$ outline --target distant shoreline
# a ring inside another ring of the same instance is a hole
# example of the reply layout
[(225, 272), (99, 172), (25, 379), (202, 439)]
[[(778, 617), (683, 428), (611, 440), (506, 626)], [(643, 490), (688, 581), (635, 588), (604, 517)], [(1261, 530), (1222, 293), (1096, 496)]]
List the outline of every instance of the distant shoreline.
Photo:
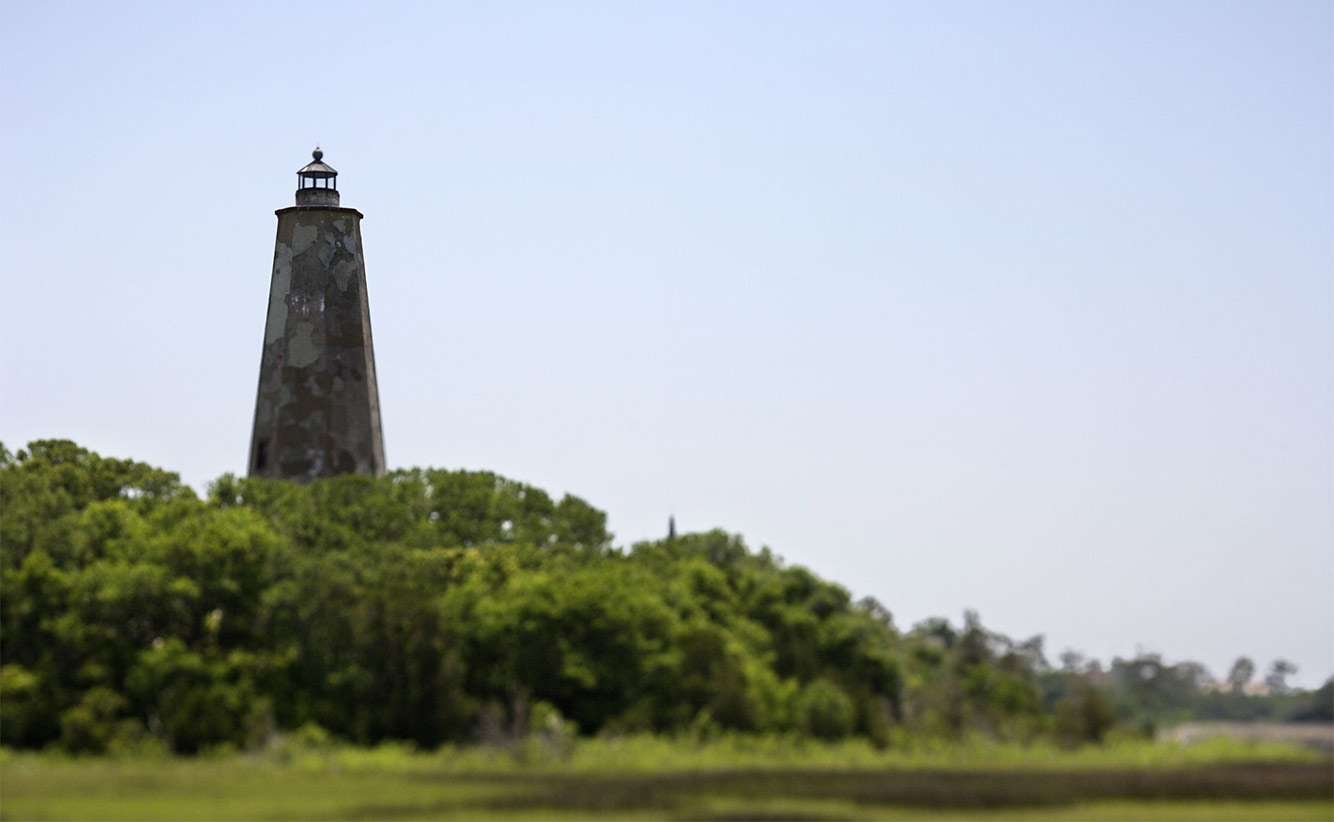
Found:
[(1166, 730), (1158, 737), (1185, 745), (1189, 745), (1210, 738), (1225, 737), (1253, 743), (1264, 742), (1284, 742), (1297, 744), (1319, 751), (1334, 752), (1334, 723), (1316, 722), (1296, 723), (1248, 722), (1206, 721), (1184, 723)]

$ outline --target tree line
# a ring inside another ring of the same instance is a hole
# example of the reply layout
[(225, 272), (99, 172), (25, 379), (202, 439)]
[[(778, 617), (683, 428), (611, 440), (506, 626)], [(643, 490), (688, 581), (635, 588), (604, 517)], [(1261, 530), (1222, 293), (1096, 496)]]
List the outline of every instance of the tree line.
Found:
[(223, 476), (200, 498), (173, 473), (134, 461), (103, 457), (68, 441), (48, 439), (13, 454), (0, 448), (0, 742), (7, 746), (99, 753), (156, 745), (181, 753), (261, 745), (278, 733), (314, 727), (361, 745), (399, 739), (425, 748), (557, 730), (566, 734), (770, 732), (832, 740), (856, 735), (883, 746), (922, 736), (1054, 737), (1072, 744), (1100, 741), (1117, 724), (1166, 718), (1192, 704), (1151, 676), (1046, 662), (1040, 637), (1018, 642), (986, 629), (972, 612), (957, 626), (935, 619), (901, 632), (886, 608), (871, 598), (854, 601), (847, 590), (722, 531), (681, 535), (622, 548), (614, 545), (603, 513), (574, 495), (556, 500), (540, 489), (486, 472), (407, 469), (378, 478), (351, 475), (303, 484)]

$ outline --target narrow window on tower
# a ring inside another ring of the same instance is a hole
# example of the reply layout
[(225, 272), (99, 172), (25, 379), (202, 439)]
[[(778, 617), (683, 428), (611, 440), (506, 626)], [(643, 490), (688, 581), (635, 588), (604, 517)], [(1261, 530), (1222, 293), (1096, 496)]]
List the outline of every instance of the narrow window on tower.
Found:
[(259, 472), (264, 470), (267, 464), (267, 447), (268, 443), (267, 438), (262, 438), (257, 441), (255, 457), (255, 471)]

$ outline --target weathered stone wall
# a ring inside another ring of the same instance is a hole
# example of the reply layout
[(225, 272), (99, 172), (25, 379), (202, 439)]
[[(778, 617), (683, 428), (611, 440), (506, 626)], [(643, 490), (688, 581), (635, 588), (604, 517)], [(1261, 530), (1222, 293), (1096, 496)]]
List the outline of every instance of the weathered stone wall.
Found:
[(318, 477), (355, 472), (378, 476), (384, 472), (383, 444), (360, 228), (361, 213), (353, 209), (322, 206), (297, 206), (279, 210), (275, 254), (249, 464), (249, 475), (306, 481)]

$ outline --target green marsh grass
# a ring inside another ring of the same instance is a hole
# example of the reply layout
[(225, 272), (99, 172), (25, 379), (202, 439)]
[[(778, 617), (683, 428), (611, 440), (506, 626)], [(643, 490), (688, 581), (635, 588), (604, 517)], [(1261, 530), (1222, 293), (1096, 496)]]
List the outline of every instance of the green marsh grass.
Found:
[(283, 740), (262, 752), (181, 758), (163, 757), (81, 759), (7, 752), (0, 755), (0, 820), (112, 819), (645, 819), (1334, 819), (1334, 760), (1296, 748), (1215, 740), (1193, 747), (1125, 740), (1105, 747), (1071, 751), (1047, 746), (1000, 745), (983, 741), (882, 751), (856, 743), (820, 744), (777, 738), (737, 736), (698, 741), (642, 737), (584, 740), (558, 752), (533, 740), (511, 748), (449, 748), (422, 754), (394, 744), (367, 749)]

